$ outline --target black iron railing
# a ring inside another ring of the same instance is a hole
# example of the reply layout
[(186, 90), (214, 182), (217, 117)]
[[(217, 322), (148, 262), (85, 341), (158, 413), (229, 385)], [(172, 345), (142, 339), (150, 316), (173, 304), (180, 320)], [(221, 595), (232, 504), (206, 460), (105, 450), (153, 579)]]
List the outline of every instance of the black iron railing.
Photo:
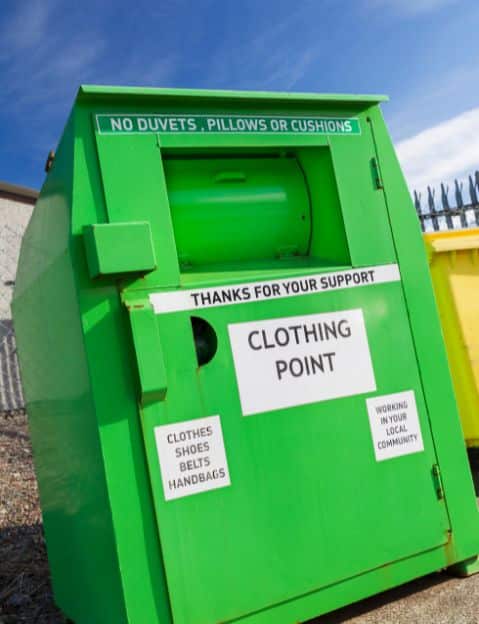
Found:
[(479, 226), (479, 171), (476, 170), (474, 174), (468, 176), (468, 195), (467, 204), (464, 197), (465, 193), (464, 185), (456, 179), (454, 183), (454, 202), (451, 206), (449, 199), (449, 187), (441, 182), (439, 197), (436, 197), (436, 189), (430, 186), (427, 187), (426, 207), (421, 204), (421, 194), (414, 190), (413, 195), (414, 204), (420, 221), (422, 231), (459, 229)]

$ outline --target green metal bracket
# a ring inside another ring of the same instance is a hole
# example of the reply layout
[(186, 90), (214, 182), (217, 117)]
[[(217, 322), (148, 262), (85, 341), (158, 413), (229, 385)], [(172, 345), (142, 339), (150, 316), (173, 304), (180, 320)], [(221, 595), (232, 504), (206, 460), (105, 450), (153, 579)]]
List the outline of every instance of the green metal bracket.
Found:
[(125, 223), (94, 224), (84, 227), (84, 241), (90, 276), (94, 278), (101, 275), (107, 275), (137, 272), (144, 273), (151, 271), (156, 267), (156, 260), (153, 245), (150, 226), (149, 222), (129, 222)]
[(140, 401), (143, 406), (157, 401), (161, 401), (165, 398), (167, 389), (167, 378), (162, 348), (155, 315), (149, 303), (128, 303), (127, 305), (133, 337), (141, 389)]

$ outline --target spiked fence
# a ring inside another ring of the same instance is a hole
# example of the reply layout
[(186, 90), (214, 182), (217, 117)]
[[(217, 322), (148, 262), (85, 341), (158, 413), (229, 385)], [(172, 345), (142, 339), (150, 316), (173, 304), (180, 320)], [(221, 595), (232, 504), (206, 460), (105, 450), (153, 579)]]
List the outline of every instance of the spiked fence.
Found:
[(441, 182), (439, 197), (436, 197), (436, 189), (430, 186), (427, 187), (427, 196), (426, 201), (427, 205), (423, 208), (421, 194), (414, 190), (413, 195), (414, 204), (420, 221), (422, 231), (458, 229), (479, 226), (479, 169), (473, 174), (468, 176), (467, 198), (463, 183), (455, 179), (453, 192), (454, 198), (454, 204), (449, 203), (449, 186)]

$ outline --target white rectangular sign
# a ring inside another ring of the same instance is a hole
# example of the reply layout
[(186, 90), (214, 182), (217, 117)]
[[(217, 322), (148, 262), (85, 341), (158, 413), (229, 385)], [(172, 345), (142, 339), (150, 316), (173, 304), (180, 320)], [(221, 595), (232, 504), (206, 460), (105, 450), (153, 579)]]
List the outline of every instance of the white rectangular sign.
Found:
[(219, 415), (155, 427), (155, 435), (161, 471), (165, 499), (170, 500), (230, 485), (230, 480), (225, 451), (221, 424)]
[(376, 460), (380, 461), (404, 455), (423, 451), (423, 443), (414, 392), (415, 391), (406, 391), (397, 393), (370, 398), (366, 400)]
[(233, 324), (228, 327), (243, 415), (247, 415), (374, 391), (376, 386), (362, 310), (354, 309), (338, 312), (324, 313)]
[(156, 314), (213, 307), (307, 295), (334, 290), (339, 290), (399, 281), (400, 277), (399, 269), (397, 264), (378, 266), (301, 276), (275, 280), (244, 283), (215, 287), (192, 289), (184, 289), (150, 294), (149, 299)]

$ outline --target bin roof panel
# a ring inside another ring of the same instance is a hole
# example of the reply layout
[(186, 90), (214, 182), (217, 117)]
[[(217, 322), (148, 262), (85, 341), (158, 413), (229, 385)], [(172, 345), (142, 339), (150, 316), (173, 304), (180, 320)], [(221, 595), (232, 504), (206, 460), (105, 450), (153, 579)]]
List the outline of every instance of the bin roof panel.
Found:
[(164, 99), (198, 99), (214, 101), (219, 101), (223, 99), (239, 101), (243, 100), (264, 102), (264, 101), (305, 103), (310, 102), (322, 102), (332, 104), (373, 104), (389, 100), (388, 96), (373, 94), (369, 95), (347, 94), (288, 93), (284, 92), (219, 90), (179, 89), (144, 87), (133, 87), (90, 85), (81, 85), (78, 95), (79, 100), (95, 97), (124, 96), (155, 97), (160, 96)]

